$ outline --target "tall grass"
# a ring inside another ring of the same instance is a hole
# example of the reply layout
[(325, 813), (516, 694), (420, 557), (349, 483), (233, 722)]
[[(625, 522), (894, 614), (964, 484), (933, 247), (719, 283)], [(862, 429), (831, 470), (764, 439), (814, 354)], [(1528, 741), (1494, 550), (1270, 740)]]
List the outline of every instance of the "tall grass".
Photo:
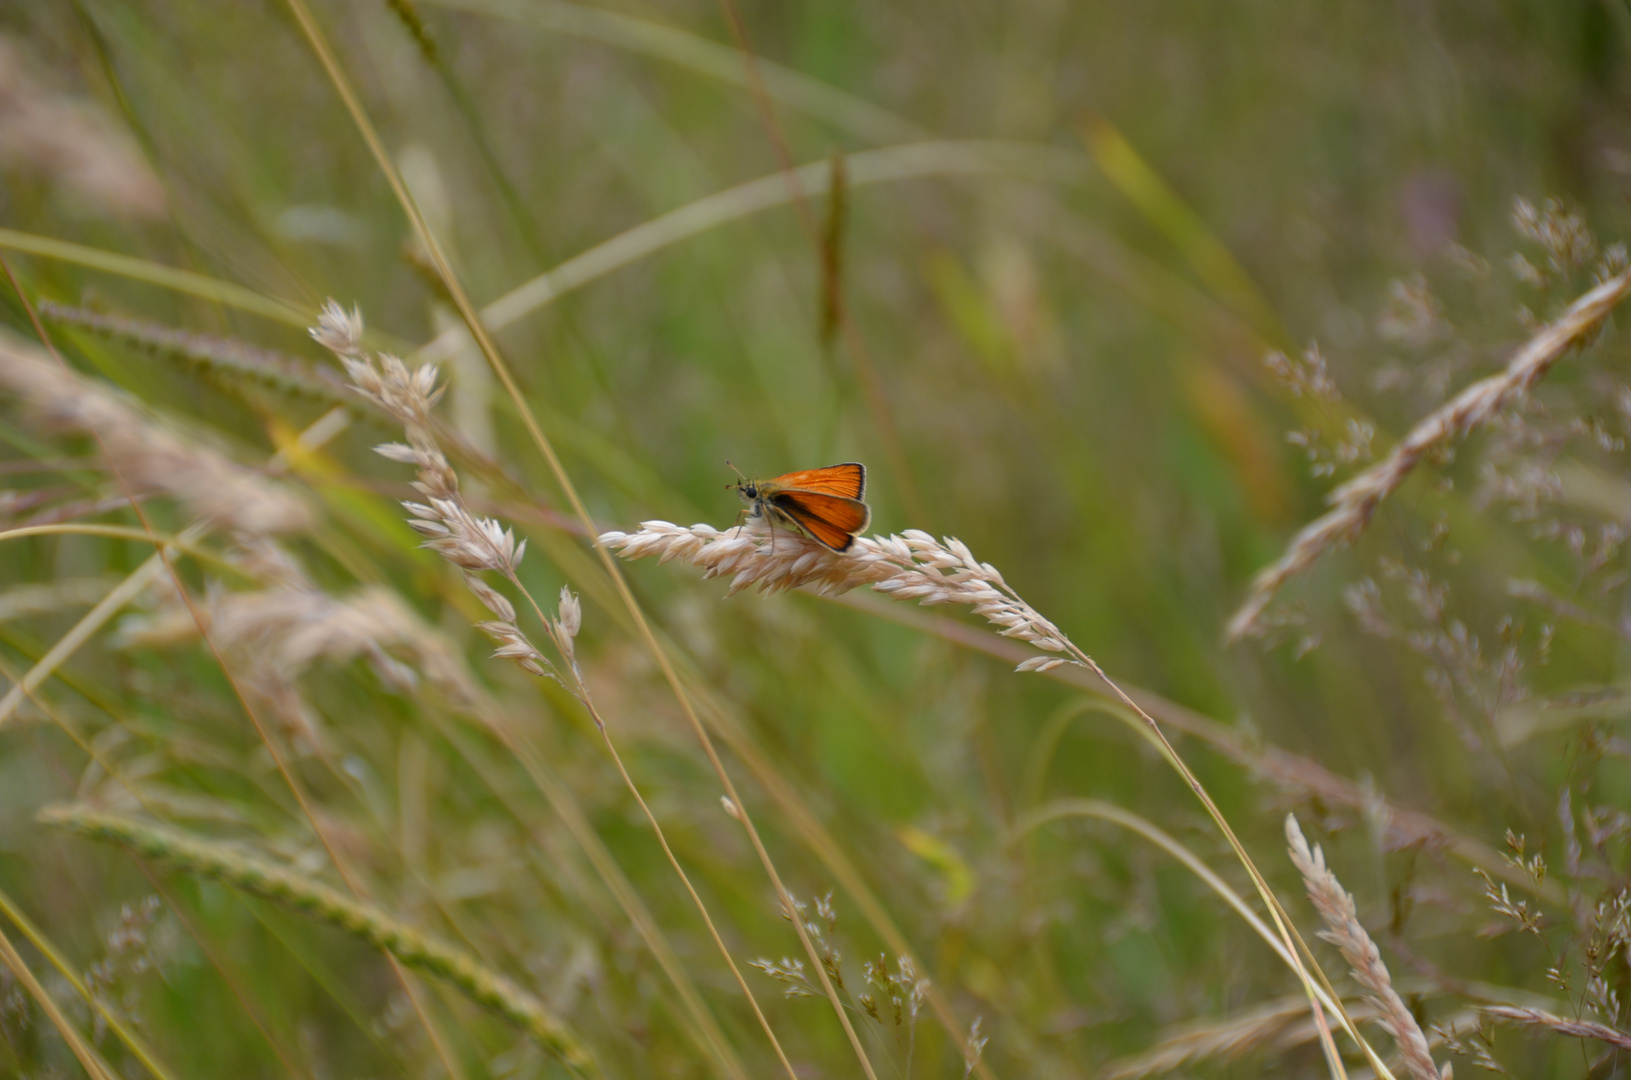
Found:
[[(1631, 1045), (1625, 650), (1631, 401), (1622, 331), (1627, 21), (1612, 6), (1539, 7), (1506, 25), (1470, 9), (1089, 6), (508, 4), (499, 0), (210, 9), (88, 1), (0, 16), (0, 678), (0, 1073), (34, 1076), (1013, 1076), (1617, 1074)], [(726, 458), (760, 474), (865, 459), (878, 531), (843, 553), (736, 518)]]

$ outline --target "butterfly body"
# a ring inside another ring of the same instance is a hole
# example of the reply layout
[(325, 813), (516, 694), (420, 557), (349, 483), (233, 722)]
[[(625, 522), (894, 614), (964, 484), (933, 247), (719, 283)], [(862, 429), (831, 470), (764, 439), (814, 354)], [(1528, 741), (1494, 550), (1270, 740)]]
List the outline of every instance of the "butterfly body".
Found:
[(836, 552), (846, 551), (852, 546), (855, 534), (865, 530), (870, 522), (870, 510), (864, 501), (866, 478), (865, 466), (855, 461), (816, 469), (797, 471), (766, 480), (744, 479), (733, 487), (750, 507), (750, 513), (774, 524), (779, 522)]

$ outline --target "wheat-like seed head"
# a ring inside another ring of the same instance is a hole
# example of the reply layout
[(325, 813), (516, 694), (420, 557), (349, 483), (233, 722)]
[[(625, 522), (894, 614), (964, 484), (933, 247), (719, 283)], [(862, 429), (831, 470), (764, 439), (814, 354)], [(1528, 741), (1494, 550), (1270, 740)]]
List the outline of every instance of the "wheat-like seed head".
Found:
[[(800, 588), (831, 597), (865, 585), (890, 598), (927, 604), (963, 604), (1000, 628), (997, 632), (1057, 654), (1070, 647), (1063, 633), (1016, 595), (993, 565), (976, 560), (966, 545), (952, 537), (939, 540), (920, 530), (907, 530), (900, 535), (857, 537), (846, 552), (836, 552), (804, 536), (784, 530), (772, 530), (758, 519), (724, 532), (703, 523), (686, 527), (659, 520), (643, 522), (638, 533), (607, 532), (598, 541), (628, 559), (656, 556), (661, 563), (677, 559), (703, 569), (706, 577), (730, 577), (727, 597), (749, 588), (768, 593)], [(1040, 671), (1074, 660), (1043, 656), (1024, 661), (1019, 670)]]
[(401, 503), (410, 515), (408, 526), (427, 538), (423, 544), (463, 570), (466, 586), (496, 618), (475, 624), (497, 644), (493, 657), (512, 661), (531, 674), (555, 679), (580, 698), (585, 696), (582, 677), (575, 658), (574, 640), (581, 626), (581, 609), (575, 596), (563, 587), (557, 618), (545, 618), (546, 630), (564, 662), (557, 666), (538, 649), (517, 623), (515, 609), (509, 600), (477, 575), (483, 571), (496, 571), (517, 584), (516, 572), (527, 546), (499, 522), (471, 514), (464, 503), (455, 471), (436, 440), (430, 414), (442, 390), (435, 365), (426, 364), (411, 368), (396, 356), (369, 353), (362, 344), (364, 328), (360, 309), (348, 311), (331, 299), (325, 304), (311, 336), (340, 359), (355, 389), (402, 423), (408, 442), (377, 445), (376, 452), (391, 460), (414, 466), (417, 472), (413, 486), (426, 500)]
[(1440, 1073), (1431, 1056), (1425, 1036), (1415, 1018), (1394, 988), (1389, 972), (1373, 939), (1360, 921), (1352, 896), (1344, 889), (1334, 873), (1327, 868), (1321, 848), (1308, 844), (1293, 815), (1287, 815), (1285, 829), (1291, 858), (1304, 880), (1307, 893), (1328, 929), (1320, 935), (1338, 947), (1356, 979), (1367, 991), (1378, 1013), (1377, 1020), (1396, 1041), (1412, 1080), (1441, 1080)]

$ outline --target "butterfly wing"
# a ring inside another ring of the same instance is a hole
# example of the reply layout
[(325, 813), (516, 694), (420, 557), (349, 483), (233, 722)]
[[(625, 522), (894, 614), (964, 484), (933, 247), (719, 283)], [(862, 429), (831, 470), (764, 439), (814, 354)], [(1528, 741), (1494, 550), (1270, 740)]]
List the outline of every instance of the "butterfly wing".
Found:
[(870, 511), (866, 504), (855, 498), (827, 494), (809, 489), (784, 490), (768, 497), (771, 506), (818, 542), (835, 551), (842, 552), (851, 546), (855, 534), (866, 529), (870, 521)]
[(852, 500), (863, 500), (865, 496), (866, 470), (863, 464), (856, 462), (849, 462), (816, 469), (796, 471), (778, 477), (769, 483), (778, 488), (816, 492)]

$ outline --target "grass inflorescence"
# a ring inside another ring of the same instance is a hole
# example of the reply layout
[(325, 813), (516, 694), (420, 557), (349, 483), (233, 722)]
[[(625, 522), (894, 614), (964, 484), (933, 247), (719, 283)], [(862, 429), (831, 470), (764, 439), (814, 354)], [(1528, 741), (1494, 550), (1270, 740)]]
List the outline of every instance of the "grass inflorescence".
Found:
[[(1274, 1073), (1435, 1080), (1465, 1074), (1614, 1077), (1631, 1045), (1630, 628), (1631, 438), (1624, 140), (1611, 122), (1631, 100), (1608, 6), (1540, 5), (1515, 24), (1452, 9), (1307, 11), (1273, 0), (1245, 20), (1133, 7), (684, 4), (617, 12), (563, 1), (415, 0), (370, 7), (286, 0), (225, 19), (173, 4), (39, 6), (0, 26), (0, 971), (0, 1074), (26, 1076), (624, 1076), (1135, 1077)], [(762, 476), (864, 460), (873, 532), (834, 552), (781, 517), (736, 519), (726, 460)]]

